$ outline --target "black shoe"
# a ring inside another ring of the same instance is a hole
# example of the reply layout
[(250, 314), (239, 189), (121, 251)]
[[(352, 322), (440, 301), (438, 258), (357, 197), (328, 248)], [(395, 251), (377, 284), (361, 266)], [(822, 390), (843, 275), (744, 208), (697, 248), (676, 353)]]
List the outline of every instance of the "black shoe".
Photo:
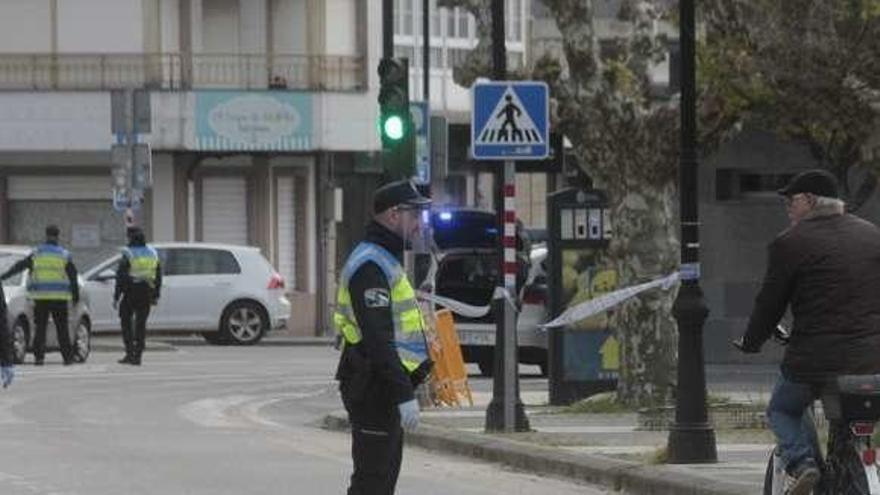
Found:
[(44, 364), (44, 358), (42, 357), (38, 358), (35, 358), (34, 363), (35, 366), (43, 366)]
[(117, 361), (120, 364), (130, 364), (132, 363), (131, 356), (127, 354), (122, 358)]
[(130, 361), (129, 360), (129, 364), (136, 366), (140, 366), (141, 364), (141, 357), (132, 357)]

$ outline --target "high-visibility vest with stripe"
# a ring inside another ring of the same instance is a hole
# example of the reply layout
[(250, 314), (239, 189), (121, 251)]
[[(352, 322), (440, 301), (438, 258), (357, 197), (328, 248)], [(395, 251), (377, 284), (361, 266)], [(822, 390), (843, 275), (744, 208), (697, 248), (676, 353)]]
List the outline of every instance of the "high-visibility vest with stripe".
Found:
[(146, 282), (151, 288), (155, 287), (157, 276), (157, 270), (159, 262), (159, 258), (157, 253), (152, 247), (146, 246), (140, 246), (138, 247), (128, 247), (123, 249), (123, 254), (129, 261), (130, 265), (129, 274), (134, 282)]
[(347, 345), (354, 345), (360, 342), (363, 337), (352, 307), (349, 283), (352, 276), (365, 262), (373, 262), (379, 266), (385, 275), (390, 288), (390, 303), (394, 327), (394, 337), (398, 356), (407, 373), (412, 373), (429, 358), (424, 334), (425, 324), (412, 287), (403, 268), (396, 258), (380, 245), (369, 242), (362, 242), (357, 246), (348, 259), (342, 273), (337, 296), (337, 306), (334, 316), (334, 323), (337, 330), (343, 337)]
[(70, 301), (72, 297), (70, 283), (66, 270), (66, 266), (70, 260), (70, 253), (60, 246), (46, 243), (36, 247), (32, 254), (32, 268), (29, 273), (28, 290), (29, 299), (43, 301)]

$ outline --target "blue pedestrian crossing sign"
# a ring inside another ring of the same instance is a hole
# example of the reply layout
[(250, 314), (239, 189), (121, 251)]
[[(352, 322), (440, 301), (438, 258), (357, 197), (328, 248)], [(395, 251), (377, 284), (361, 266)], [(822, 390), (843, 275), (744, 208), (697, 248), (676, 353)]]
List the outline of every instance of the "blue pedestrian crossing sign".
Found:
[(472, 92), (471, 150), (474, 159), (485, 160), (545, 160), (549, 154), (549, 125), (548, 88), (545, 83), (532, 81), (498, 81), (473, 84)]

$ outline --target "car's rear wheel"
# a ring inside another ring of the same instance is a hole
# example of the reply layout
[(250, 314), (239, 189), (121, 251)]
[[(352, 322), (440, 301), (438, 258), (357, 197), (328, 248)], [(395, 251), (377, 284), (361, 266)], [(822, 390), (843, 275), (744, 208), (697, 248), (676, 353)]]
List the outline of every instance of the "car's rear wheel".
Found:
[(28, 347), (29, 337), (30, 335), (28, 321), (23, 317), (18, 319), (17, 319), (12, 328), (13, 354), (13, 359), (16, 364), (20, 364), (24, 363)]
[(232, 304), (225, 310), (221, 319), (221, 337), (234, 345), (251, 345), (260, 341), (269, 325), (265, 311), (258, 304), (248, 301), (240, 301)]
[(75, 362), (81, 363), (85, 363), (90, 353), (90, 341), (91, 333), (90, 322), (85, 318), (81, 318), (75, 329), (72, 341), (73, 353), (73, 358)]

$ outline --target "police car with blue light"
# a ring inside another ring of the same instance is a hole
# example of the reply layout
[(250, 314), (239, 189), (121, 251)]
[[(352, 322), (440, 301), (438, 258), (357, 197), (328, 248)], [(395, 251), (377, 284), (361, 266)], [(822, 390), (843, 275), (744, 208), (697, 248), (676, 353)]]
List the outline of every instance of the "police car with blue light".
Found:
[[(472, 306), (482, 307), (491, 305), (493, 294), (499, 278), (496, 217), (495, 212), (470, 208), (445, 208), (431, 212), (429, 223), (434, 243), (434, 262), (428, 273), (426, 282), (432, 286), (436, 295)], [(517, 282), (519, 312), (517, 326), (520, 363), (538, 365), (545, 376), (547, 371), (547, 334), (538, 326), (547, 320), (545, 264), (547, 249), (542, 245), (532, 246), (522, 225), (517, 226), (517, 258), (520, 269)], [(476, 363), (484, 376), (492, 376), (496, 327), (494, 312), (490, 310), (485, 316), (473, 318), (453, 313), (464, 359), (467, 363)]]

